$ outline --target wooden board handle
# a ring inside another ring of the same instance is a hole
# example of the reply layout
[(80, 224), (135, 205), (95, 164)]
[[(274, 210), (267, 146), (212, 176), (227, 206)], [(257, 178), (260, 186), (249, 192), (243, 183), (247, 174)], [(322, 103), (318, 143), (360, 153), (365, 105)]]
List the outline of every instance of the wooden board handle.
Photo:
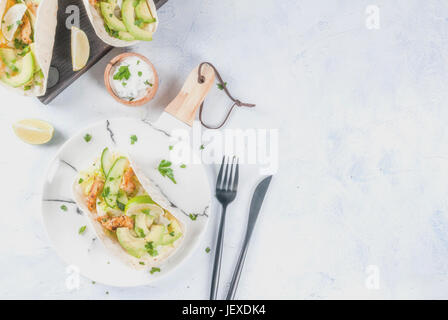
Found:
[(204, 78), (202, 83), (199, 83), (198, 78), (198, 72), (199, 66), (194, 69), (189, 75), (181, 90), (172, 102), (166, 107), (165, 111), (190, 126), (192, 126), (197, 109), (204, 100), (215, 81), (215, 74), (213, 69), (208, 64), (203, 64), (201, 68), (201, 74)]

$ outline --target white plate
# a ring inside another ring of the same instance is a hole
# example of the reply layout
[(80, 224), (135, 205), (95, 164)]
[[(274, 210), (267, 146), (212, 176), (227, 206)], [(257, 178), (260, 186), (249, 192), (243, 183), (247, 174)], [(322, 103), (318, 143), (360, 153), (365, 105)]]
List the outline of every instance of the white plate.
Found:
[[(196, 247), (207, 225), (211, 199), (210, 188), (204, 166), (197, 164), (187, 164), (186, 168), (174, 167), (176, 185), (157, 171), (157, 164), (163, 159), (169, 159), (169, 146), (176, 144), (171, 138), (143, 120), (126, 118), (102, 121), (84, 129), (68, 140), (61, 148), (49, 166), (43, 188), (42, 209), (43, 221), (54, 248), (65, 262), (78, 268), (80, 273), (90, 279), (104, 284), (123, 287), (146, 285), (167, 274), (180, 264)], [(72, 186), (78, 170), (84, 170), (97, 158), (104, 147), (110, 148), (129, 153), (131, 157), (140, 160), (139, 166), (143, 165), (150, 178), (155, 182), (166, 197), (184, 213), (178, 218), (185, 224), (186, 230), (185, 239), (176, 252), (160, 266), (161, 272), (151, 274), (146, 270), (135, 270), (108, 254), (87, 221), (87, 216), (73, 203)], [(130, 136), (135, 134), (138, 140), (133, 146), (130, 142)], [(87, 229), (82, 235), (78, 234), (79, 227), (87, 225)], [(85, 133), (93, 137), (89, 143), (84, 140)], [(198, 215), (195, 222), (188, 217), (190, 213)], [(67, 212), (61, 209), (62, 204), (67, 206)]]

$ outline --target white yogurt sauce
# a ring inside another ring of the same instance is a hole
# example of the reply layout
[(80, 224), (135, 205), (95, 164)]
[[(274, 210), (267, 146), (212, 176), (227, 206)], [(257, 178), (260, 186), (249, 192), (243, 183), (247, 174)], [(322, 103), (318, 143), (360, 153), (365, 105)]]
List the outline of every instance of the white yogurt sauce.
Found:
[[(110, 75), (110, 85), (115, 94), (122, 99), (131, 101), (138, 100), (144, 97), (151, 88), (154, 81), (154, 74), (150, 66), (143, 60), (135, 56), (131, 56), (121, 60), (119, 63), (115, 64)], [(123, 75), (118, 79), (114, 79), (115, 75)]]

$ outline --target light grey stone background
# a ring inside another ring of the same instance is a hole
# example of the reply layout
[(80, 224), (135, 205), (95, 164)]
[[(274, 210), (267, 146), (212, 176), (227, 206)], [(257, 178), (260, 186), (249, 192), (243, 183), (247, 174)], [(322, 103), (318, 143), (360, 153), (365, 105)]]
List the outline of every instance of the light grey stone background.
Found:
[[(212, 257), (203, 250), (212, 245), (217, 223), (216, 209), (201, 246), (189, 260), (171, 276), (148, 287), (120, 289), (93, 283), (82, 277), (78, 291), (66, 288), (66, 267), (51, 247), (40, 218), (40, 195), (46, 167), (64, 141), (82, 127), (110, 116), (145, 117), (154, 120), (180, 88), (188, 72), (202, 60), (217, 64), (235, 97), (257, 103), (257, 109), (239, 109), (226, 127), (279, 129), (279, 169), (272, 182), (250, 250), (237, 297), (243, 299), (276, 298), (301, 299), (353, 298), (447, 298), (448, 246), (448, 103), (448, 8), (445, 1), (396, 0), (392, 1), (310, 1), (254, 1), (170, 0), (159, 12), (159, 30), (153, 42), (141, 44), (132, 49), (147, 56), (155, 64), (161, 79), (160, 91), (153, 102), (142, 108), (130, 109), (116, 103), (105, 91), (102, 76), (106, 61), (121, 51), (115, 50), (62, 94), (49, 106), (43, 106), (37, 100), (19, 97), (1, 89), (0, 134), (2, 145), (0, 194), (2, 199), (0, 243), (0, 298), (125, 299), (208, 298)], [(252, 189), (260, 178), (254, 166), (243, 166), (240, 190), (237, 201), (229, 208), (221, 291), (223, 297), (239, 250)], [(13, 122), (23, 118), (39, 118), (52, 122), (57, 132), (51, 144), (37, 147), (26, 145), (15, 137), (11, 127)], [(213, 92), (208, 108), (221, 109), (226, 100)], [(379, 24), (372, 24), (369, 4), (379, 9)], [(218, 120), (222, 112), (213, 115), (207, 108), (209, 118)]]

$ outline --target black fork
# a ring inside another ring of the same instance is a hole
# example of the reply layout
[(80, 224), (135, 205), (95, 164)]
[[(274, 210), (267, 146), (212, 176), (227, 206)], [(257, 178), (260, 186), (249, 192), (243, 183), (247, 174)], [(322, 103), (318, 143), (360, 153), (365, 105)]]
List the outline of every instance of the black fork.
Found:
[(234, 156), (231, 164), (229, 158), (223, 157), (221, 167), (218, 175), (216, 189), (216, 196), (218, 200), (222, 205), (223, 209), (222, 210), (221, 219), (218, 232), (215, 255), (210, 296), (210, 300), (216, 300), (218, 288), (221, 263), (222, 251), (224, 234), (224, 230), (227, 206), (235, 199), (237, 191), (239, 171), (238, 159)]

